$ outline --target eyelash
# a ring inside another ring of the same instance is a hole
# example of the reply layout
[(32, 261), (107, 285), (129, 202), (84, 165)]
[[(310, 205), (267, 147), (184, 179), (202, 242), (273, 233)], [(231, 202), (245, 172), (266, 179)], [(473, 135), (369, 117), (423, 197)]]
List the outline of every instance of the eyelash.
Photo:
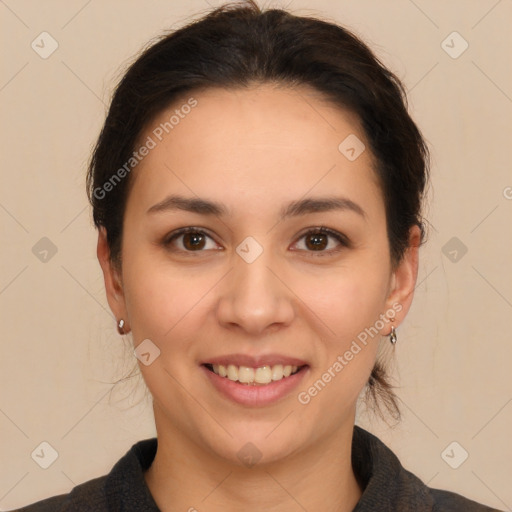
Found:
[[(299, 236), (298, 241), (312, 234), (323, 234), (328, 235), (336, 239), (342, 248), (349, 248), (351, 245), (346, 236), (334, 230), (321, 226), (310, 229)], [(163, 246), (169, 249), (171, 245), (176, 239), (185, 234), (191, 233), (204, 235), (213, 240), (213, 238), (207, 232), (200, 228), (192, 227), (188, 227), (182, 228), (166, 236), (162, 242)], [(336, 249), (313, 251), (314, 250), (305, 251), (316, 257), (321, 257), (331, 255), (340, 251), (341, 247)], [(204, 250), (193, 251), (178, 249), (178, 251), (185, 252), (189, 254), (204, 252)]]

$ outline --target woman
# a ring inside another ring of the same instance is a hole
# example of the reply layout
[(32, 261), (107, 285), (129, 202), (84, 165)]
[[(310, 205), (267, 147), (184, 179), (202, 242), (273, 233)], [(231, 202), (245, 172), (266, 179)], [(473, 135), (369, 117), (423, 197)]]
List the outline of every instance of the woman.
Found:
[(379, 345), (398, 342), (396, 331), (410, 308), (417, 276), (419, 248), (424, 238), (420, 208), (428, 176), (428, 154), (422, 136), (408, 114), (401, 84), (358, 39), (340, 26), (275, 10), (263, 11), (249, 1), (242, 7), (223, 7), (158, 41), (136, 60), (118, 86), (91, 161), (87, 182), (95, 223), (99, 230), (97, 255), (103, 271), (107, 296), (121, 335), (131, 333), (143, 376), (153, 398), (157, 438), (138, 442), (107, 475), (77, 486), (67, 495), (47, 499), (22, 509), (33, 512), (50, 510), (225, 511), (244, 509), (252, 511), (486, 511), (493, 510), (456, 494), (429, 488), (404, 468), (383, 442), (354, 424), (357, 399), (364, 389), (369, 400), (381, 400), (393, 415), (400, 413), (378, 355)]

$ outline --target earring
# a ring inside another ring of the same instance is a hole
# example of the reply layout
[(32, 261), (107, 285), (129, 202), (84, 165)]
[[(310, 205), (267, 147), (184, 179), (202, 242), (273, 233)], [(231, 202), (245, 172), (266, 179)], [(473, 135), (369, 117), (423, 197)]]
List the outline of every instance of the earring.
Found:
[(118, 322), (117, 328), (118, 332), (120, 335), (125, 335), (124, 328), (125, 323), (123, 319), (120, 319)]
[(389, 335), (390, 341), (392, 345), (395, 345), (397, 341), (397, 339), (396, 330), (394, 326), (391, 326), (391, 331)]

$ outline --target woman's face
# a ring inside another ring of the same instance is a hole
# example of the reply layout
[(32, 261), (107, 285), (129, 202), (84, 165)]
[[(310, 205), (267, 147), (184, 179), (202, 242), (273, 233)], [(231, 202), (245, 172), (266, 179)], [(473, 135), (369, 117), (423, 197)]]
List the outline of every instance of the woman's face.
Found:
[[(386, 227), (385, 208), (367, 141), (356, 117), (323, 101), (309, 89), (276, 88), (264, 85), (242, 90), (210, 89), (185, 98), (158, 116), (140, 139), (149, 149), (135, 170), (124, 217), (121, 276), (109, 266), (104, 234), (100, 234), (98, 254), (104, 270), (110, 306), (132, 331), (143, 375), (152, 394), (158, 435), (180, 440), (211, 455), (234, 461), (274, 461), (352, 432), (357, 397), (368, 380), (382, 335), (389, 335), (392, 316), (396, 327), (408, 310), (416, 277), (417, 249), (409, 251), (399, 267), (392, 270)], [(190, 233), (176, 233), (187, 227)]]

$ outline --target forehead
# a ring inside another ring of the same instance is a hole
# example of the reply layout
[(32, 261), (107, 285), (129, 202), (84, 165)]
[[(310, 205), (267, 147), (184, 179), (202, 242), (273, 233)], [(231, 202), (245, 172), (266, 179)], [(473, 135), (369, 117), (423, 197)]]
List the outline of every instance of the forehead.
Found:
[[(212, 88), (184, 96), (156, 116), (141, 136), (142, 143), (151, 139), (152, 148), (136, 167), (132, 192), (137, 188), (138, 202), (149, 205), (177, 187), (184, 191), (204, 197), (222, 188), (224, 197), (269, 197), (273, 194), (289, 195), (293, 200), (314, 190), (324, 194), (335, 188), (342, 188), (344, 193), (380, 195), (372, 157), (363, 131), (356, 115), (327, 101), (317, 92), (305, 87), (295, 88), (265, 84), (247, 88), (231, 89)], [(366, 147), (356, 159), (347, 157), (345, 140), (358, 151)]]

